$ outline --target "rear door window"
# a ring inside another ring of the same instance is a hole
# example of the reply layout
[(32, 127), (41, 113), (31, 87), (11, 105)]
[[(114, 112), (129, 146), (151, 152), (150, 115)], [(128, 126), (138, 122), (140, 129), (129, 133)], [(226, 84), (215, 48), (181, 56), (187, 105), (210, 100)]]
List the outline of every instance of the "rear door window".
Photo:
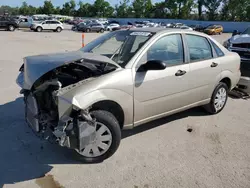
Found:
[(189, 52), (190, 60), (190, 62), (202, 61), (203, 60), (212, 59), (213, 57), (212, 53), (212, 49), (208, 41), (205, 37), (194, 35), (186, 34), (186, 39)]

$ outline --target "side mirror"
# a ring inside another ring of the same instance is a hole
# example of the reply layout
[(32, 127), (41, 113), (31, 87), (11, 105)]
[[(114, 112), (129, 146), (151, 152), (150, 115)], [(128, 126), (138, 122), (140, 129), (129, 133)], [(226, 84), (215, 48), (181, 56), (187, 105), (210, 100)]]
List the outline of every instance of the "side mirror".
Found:
[(144, 64), (139, 67), (138, 72), (144, 72), (152, 70), (163, 70), (167, 67), (165, 63), (159, 60), (152, 60), (148, 61), (148, 62)]

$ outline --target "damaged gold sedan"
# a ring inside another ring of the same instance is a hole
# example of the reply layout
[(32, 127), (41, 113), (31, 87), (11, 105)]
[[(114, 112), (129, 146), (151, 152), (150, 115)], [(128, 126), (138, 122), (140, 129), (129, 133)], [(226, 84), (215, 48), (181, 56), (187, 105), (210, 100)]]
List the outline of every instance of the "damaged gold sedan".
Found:
[(98, 162), (106, 159), (115, 153), (119, 146), (121, 138), (121, 130), (131, 128), (149, 121), (188, 109), (197, 106), (205, 106), (208, 111), (213, 114), (219, 113), (224, 107), (227, 101), (228, 91), (235, 87), (240, 77), (239, 65), (241, 60), (238, 55), (227, 50), (207, 35), (191, 31), (156, 28), (143, 28), (111, 32), (93, 41), (79, 51), (26, 57), (20, 71), (17, 81), (18, 85), (22, 88), (21, 92), (24, 96), (25, 108), (25, 117), (28, 124), (37, 135), (56, 142), (60, 145), (76, 150), (83, 162)]

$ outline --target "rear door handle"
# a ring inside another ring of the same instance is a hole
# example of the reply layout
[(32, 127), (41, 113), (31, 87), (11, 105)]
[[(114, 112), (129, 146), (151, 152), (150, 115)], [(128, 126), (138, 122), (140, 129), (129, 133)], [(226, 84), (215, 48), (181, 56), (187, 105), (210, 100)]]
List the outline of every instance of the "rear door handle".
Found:
[(211, 65), (212, 68), (215, 67), (219, 66), (218, 65), (218, 63), (213, 62)]
[(175, 74), (175, 76), (181, 76), (187, 73), (185, 72), (187, 71), (182, 70), (178, 70)]

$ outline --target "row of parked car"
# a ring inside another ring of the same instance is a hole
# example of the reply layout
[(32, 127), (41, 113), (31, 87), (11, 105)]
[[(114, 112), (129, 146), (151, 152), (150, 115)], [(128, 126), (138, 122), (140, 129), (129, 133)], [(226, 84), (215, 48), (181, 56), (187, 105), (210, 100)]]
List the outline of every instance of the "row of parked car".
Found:
[(169, 24), (163, 23), (156, 23), (148, 21), (138, 21), (134, 23), (127, 22), (129, 23), (121, 25), (117, 21), (105, 22), (98, 20), (80, 20), (73, 25), (72, 30), (74, 31), (89, 32), (94, 31), (92, 32), (96, 32), (113, 31), (122, 29), (133, 28), (140, 28), (155, 27), (172, 28), (176, 28), (189, 30), (193, 30), (206, 33), (207, 34), (211, 35), (222, 34), (223, 32), (223, 27), (220, 25), (209, 25), (205, 27), (201, 25), (191, 25), (189, 26), (182, 23), (167, 23)]
[(60, 32), (64, 29), (63, 25), (60, 21), (56, 20), (48, 20), (33, 22), (29, 21), (28, 18), (23, 18), (19, 20), (12, 17), (6, 16), (1, 16), (0, 19), (0, 29), (4, 29), (10, 31), (14, 31), (18, 28), (30, 28), (30, 29), (35, 31), (40, 32), (44, 30), (51, 30), (55, 32)]
[[(73, 24), (72, 30), (76, 31), (87, 32), (99, 32), (103, 33), (105, 31), (113, 31), (122, 29), (133, 28), (159, 27), (172, 28), (178, 28), (182, 29), (193, 30), (203, 32), (210, 35), (221, 34), (223, 33), (223, 27), (220, 25), (210, 25), (206, 27), (199, 25), (192, 25), (188, 26), (182, 23), (156, 23), (148, 21), (137, 21), (133, 23), (128, 22), (127, 24), (120, 25), (119, 22), (115, 21), (110, 22), (106, 20), (102, 19), (89, 19), (85, 20), (81, 19), (76, 19), (67, 23)], [(15, 19), (14, 17), (5, 16), (1, 16), (0, 19), (0, 28), (7, 29), (5, 30), (13, 31), (17, 28), (21, 27), (22, 28), (29, 28), (35, 31), (40, 32), (44, 30), (52, 30), (56, 32), (60, 32), (64, 29), (63, 25), (60, 21), (56, 20), (46, 20), (36, 21), (31, 18), (25, 17), (19, 19)]]

